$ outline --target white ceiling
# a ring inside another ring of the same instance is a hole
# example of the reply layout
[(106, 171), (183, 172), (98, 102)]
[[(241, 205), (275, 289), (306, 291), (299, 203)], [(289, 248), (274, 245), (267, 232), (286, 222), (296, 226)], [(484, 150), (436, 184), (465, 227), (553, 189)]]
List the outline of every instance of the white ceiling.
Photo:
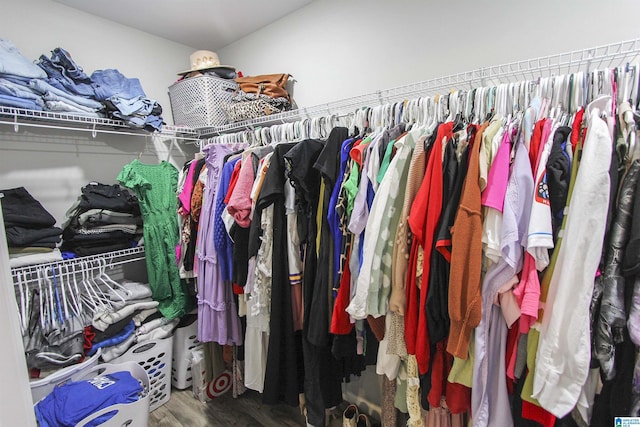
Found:
[(198, 49), (217, 50), (310, 3), (312, 0), (148, 0), (110, 0), (106, 1), (88, 0), (53, 0), (57, 2), (112, 21)]

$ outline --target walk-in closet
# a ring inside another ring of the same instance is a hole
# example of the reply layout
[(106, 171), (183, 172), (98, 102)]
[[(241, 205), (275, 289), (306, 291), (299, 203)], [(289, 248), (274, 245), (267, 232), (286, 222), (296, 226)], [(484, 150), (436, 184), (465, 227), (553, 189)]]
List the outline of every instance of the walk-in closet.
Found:
[(342, 0), (87, 2), (79, 0), (25, 0), (3, 4), (0, 16), (0, 330), (4, 385), (0, 390), (0, 426), (468, 427), (616, 427), (640, 424), (640, 32), (637, 23), (640, 6), (635, 0), (518, 2), (455, 0), (451, 2)]

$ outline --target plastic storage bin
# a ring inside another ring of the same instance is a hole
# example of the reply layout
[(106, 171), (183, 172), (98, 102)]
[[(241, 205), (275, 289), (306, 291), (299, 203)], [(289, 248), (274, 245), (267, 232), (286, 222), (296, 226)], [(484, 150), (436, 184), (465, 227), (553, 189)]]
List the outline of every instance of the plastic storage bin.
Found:
[(192, 323), (186, 326), (176, 329), (174, 333), (173, 340), (172, 374), (171, 381), (172, 386), (178, 389), (185, 389), (191, 387), (193, 380), (191, 365), (192, 365), (192, 351), (201, 345), (197, 339), (197, 318)]
[(188, 126), (194, 128), (210, 127), (223, 125), (227, 123), (227, 118), (222, 106), (231, 103), (231, 99), (238, 86), (234, 81), (207, 76), (185, 78), (169, 87), (169, 94), (174, 124), (180, 126)]
[(34, 403), (39, 401), (51, 392), (55, 386), (70, 381), (76, 381), (81, 378), (83, 378), (86, 373), (98, 364), (101, 351), (100, 349), (91, 357), (86, 359), (81, 363), (64, 368), (42, 379), (35, 380), (30, 382), (30, 385), (32, 397)]
[(116, 372), (127, 371), (142, 384), (144, 395), (135, 402), (124, 404), (117, 404), (106, 407), (89, 415), (79, 422), (75, 427), (83, 427), (100, 416), (109, 413), (116, 412), (109, 420), (99, 425), (106, 427), (120, 427), (124, 426), (133, 427), (148, 427), (150, 392), (150, 383), (148, 375), (144, 368), (133, 362), (126, 362), (118, 364), (100, 364), (91, 366), (90, 369), (83, 368), (65, 379), (55, 383), (49, 378), (52, 385), (51, 390), (57, 385), (63, 384), (68, 381), (79, 381), (93, 378), (100, 375), (105, 375)]
[(149, 411), (153, 411), (165, 403), (170, 399), (171, 387), (171, 374), (172, 346), (173, 336), (165, 339), (157, 340), (144, 341), (133, 346), (125, 353), (110, 363), (136, 362), (145, 369), (149, 377), (150, 385), (150, 396)]

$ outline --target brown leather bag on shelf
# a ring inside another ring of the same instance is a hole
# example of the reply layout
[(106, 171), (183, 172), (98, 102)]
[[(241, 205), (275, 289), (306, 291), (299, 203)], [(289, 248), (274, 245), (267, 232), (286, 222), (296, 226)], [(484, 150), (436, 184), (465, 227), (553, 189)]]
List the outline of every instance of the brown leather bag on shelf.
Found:
[(262, 75), (242, 77), (235, 78), (235, 81), (238, 85), (239, 89), (248, 94), (265, 95), (274, 98), (282, 97), (290, 100), (290, 97), (286, 88), (286, 84), (290, 76), (289, 74), (268, 74), (266, 75)]

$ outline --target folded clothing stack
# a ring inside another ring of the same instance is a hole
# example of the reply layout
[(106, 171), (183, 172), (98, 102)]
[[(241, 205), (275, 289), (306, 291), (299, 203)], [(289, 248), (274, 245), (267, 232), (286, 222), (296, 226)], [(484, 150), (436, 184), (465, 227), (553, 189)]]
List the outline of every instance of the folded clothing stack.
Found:
[(62, 250), (78, 256), (84, 256), (135, 247), (139, 244), (142, 233), (142, 219), (137, 198), (126, 189), (117, 184), (109, 185), (92, 182), (81, 189), (81, 195), (78, 200), (67, 212), (67, 220), (64, 225)]
[(130, 127), (144, 129), (150, 131), (160, 131), (163, 123), (161, 106), (154, 100), (147, 98), (139, 80), (135, 78), (127, 78), (116, 69), (96, 70), (91, 76), (96, 98), (104, 104), (109, 117), (122, 120)]
[(0, 106), (33, 110), (43, 110), (45, 105), (41, 95), (34, 92), (29, 86), (29, 82), (33, 79), (38, 79), (42, 80), (47, 78), (47, 74), (39, 67), (22, 55), (18, 49), (11, 41), (4, 39), (0, 39)]
[(50, 58), (42, 54), (35, 64), (24, 56), (10, 40), (0, 39), (0, 106), (26, 109), (68, 113), (93, 117), (108, 117), (123, 120), (129, 127), (145, 129), (149, 131), (160, 131), (163, 123), (161, 106), (154, 100), (147, 98), (138, 79), (126, 78), (116, 69), (97, 70), (89, 77), (62, 47), (52, 49)]
[(149, 285), (125, 281), (122, 285), (123, 289), (116, 290), (108, 295), (112, 302), (112, 309), (95, 313), (92, 324), (85, 328), (84, 336), (85, 340), (84, 348), (87, 355), (92, 356), (98, 349), (102, 349), (101, 356), (104, 361), (108, 362), (122, 355), (133, 345), (143, 341), (167, 338), (172, 335), (173, 331), (178, 324), (179, 319), (170, 320), (162, 316), (158, 310), (158, 302), (152, 300)]
[(12, 267), (48, 262), (58, 261), (62, 259), (60, 252), (56, 247), (60, 241), (61, 229), (55, 226), (55, 218), (23, 187), (3, 190), (2, 209)]

